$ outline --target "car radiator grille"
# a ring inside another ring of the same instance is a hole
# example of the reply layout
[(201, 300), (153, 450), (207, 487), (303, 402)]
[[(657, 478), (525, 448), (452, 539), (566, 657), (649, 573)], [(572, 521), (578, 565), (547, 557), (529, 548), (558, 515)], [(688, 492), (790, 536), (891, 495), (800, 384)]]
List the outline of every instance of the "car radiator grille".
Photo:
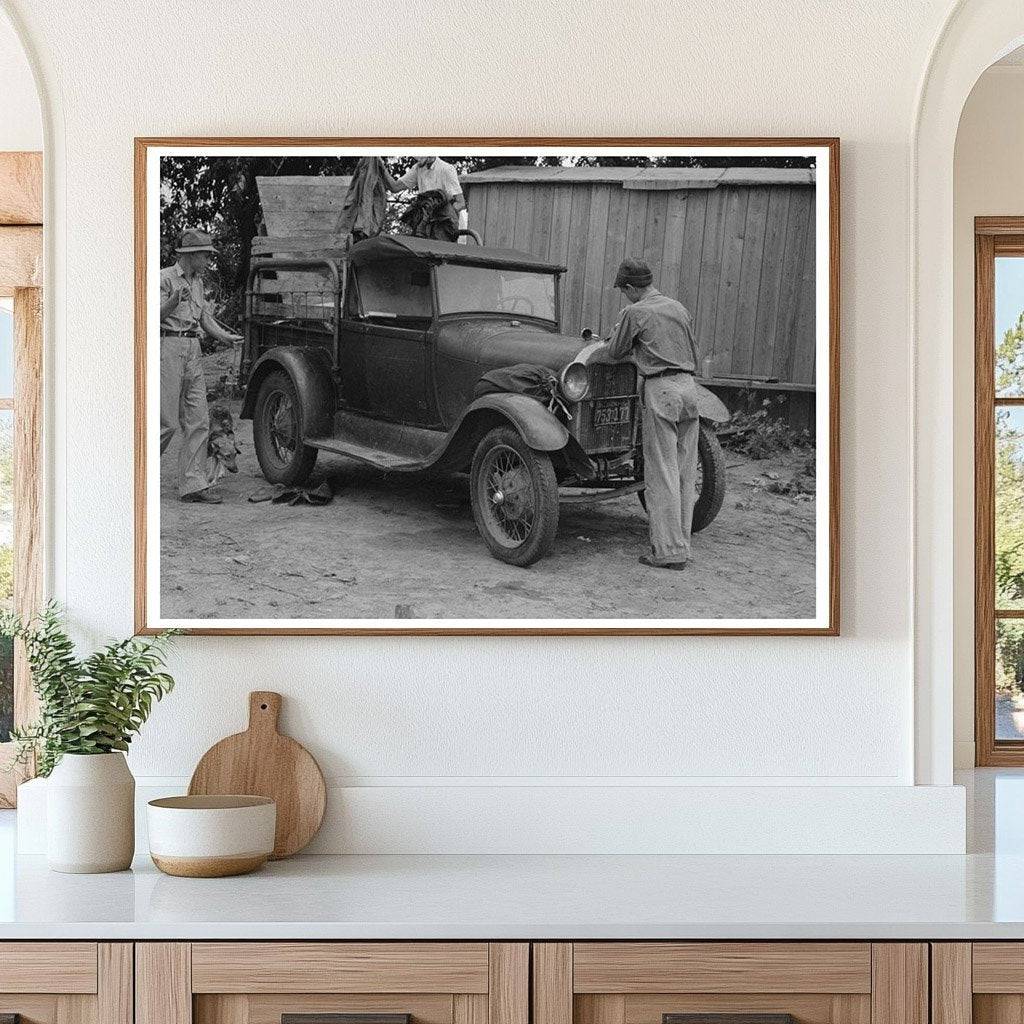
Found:
[(588, 396), (579, 406), (574, 433), (582, 448), (590, 454), (628, 450), (634, 445), (638, 405), (636, 370), (631, 363), (611, 365), (596, 364), (589, 367), (590, 389)]

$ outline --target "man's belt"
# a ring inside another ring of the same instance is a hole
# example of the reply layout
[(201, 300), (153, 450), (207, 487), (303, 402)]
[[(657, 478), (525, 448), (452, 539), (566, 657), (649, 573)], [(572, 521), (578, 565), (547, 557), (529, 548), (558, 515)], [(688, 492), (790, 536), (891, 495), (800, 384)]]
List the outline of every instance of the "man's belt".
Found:
[(696, 375), (694, 370), (678, 368), (668, 368), (654, 373), (645, 375), (643, 379), (648, 380), (663, 377), (681, 374)]
[(199, 338), (200, 336), (198, 331), (179, 331), (166, 329), (161, 327), (161, 336), (166, 336), (186, 338)]

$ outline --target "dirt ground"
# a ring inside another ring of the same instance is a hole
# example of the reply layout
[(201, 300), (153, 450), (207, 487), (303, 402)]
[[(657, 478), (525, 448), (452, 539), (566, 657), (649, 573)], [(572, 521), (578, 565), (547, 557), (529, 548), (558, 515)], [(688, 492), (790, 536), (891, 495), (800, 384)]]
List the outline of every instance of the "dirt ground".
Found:
[(267, 488), (253, 451), (251, 421), (236, 420), (239, 472), (221, 480), (222, 506), (180, 503), (175, 490), (177, 438), (163, 457), (161, 471), (161, 616), (168, 618), (236, 619), (253, 618), (806, 618), (814, 615), (815, 582), (814, 499), (773, 494), (768, 487), (793, 477), (800, 459), (792, 454), (757, 462), (727, 451), (728, 489), (724, 507), (712, 525), (694, 538), (694, 561), (682, 574), (646, 568), (636, 563), (647, 544), (647, 519), (635, 494), (590, 506), (563, 505), (554, 553), (526, 570), (492, 559), (474, 525), (465, 476), (444, 479), (380, 473), (353, 460), (321, 453), (311, 486), (328, 479), (335, 493), (333, 503), (321, 508), (249, 502), (249, 496)]

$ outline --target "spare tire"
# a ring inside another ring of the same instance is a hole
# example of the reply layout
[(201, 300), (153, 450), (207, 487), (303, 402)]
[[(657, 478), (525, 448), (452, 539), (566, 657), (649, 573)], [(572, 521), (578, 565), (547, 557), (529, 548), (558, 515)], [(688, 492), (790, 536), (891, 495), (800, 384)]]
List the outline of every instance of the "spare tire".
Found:
[[(716, 518), (722, 507), (726, 492), (726, 466), (724, 452), (713, 428), (708, 422), (702, 420), (699, 427), (698, 444), (698, 497), (694, 505), (691, 532), (696, 533), (704, 529)], [(638, 495), (642, 507), (647, 511), (645, 491), (641, 490)]]

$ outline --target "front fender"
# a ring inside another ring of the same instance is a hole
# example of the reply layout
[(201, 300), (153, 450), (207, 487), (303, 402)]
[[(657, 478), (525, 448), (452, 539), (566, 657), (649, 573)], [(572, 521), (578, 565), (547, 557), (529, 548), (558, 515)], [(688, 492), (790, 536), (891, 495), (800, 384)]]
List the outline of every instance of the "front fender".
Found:
[(476, 417), (482, 411), (498, 412), (513, 424), (530, 447), (538, 451), (558, 451), (565, 447), (570, 436), (567, 428), (537, 399), (521, 394), (500, 392), (486, 395), (476, 399), (464, 412), (460, 422)]
[(312, 438), (331, 434), (336, 404), (336, 396), (328, 357), (321, 349), (298, 346), (281, 346), (265, 352), (254, 365), (248, 381), (239, 418), (249, 419), (253, 417), (257, 397), (261, 384), (268, 374), (276, 370), (282, 370), (288, 374), (295, 387), (302, 405), (304, 434)]
[(697, 402), (700, 418), (716, 423), (727, 423), (731, 418), (731, 414), (723, 402), (711, 391), (698, 383), (695, 387)]
[(479, 397), (465, 409), (458, 422), (450, 431), (430, 464), (440, 468), (457, 470), (469, 467), (475, 447), (487, 431), (499, 424), (510, 423), (520, 434), (529, 446), (538, 451), (552, 452), (571, 449), (575, 442), (564, 425), (538, 400), (522, 394), (499, 392)]

